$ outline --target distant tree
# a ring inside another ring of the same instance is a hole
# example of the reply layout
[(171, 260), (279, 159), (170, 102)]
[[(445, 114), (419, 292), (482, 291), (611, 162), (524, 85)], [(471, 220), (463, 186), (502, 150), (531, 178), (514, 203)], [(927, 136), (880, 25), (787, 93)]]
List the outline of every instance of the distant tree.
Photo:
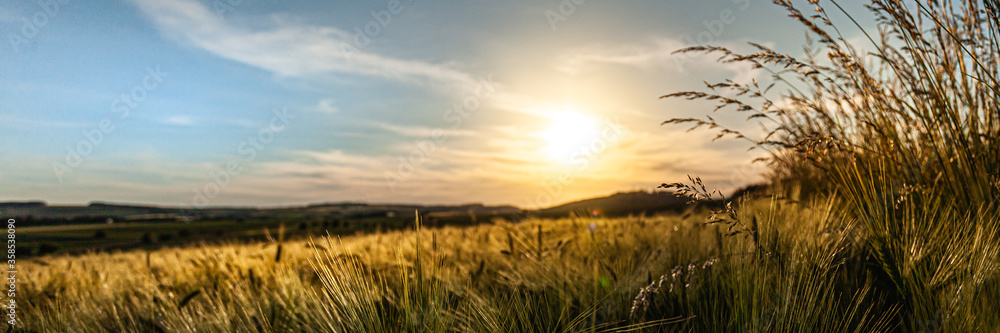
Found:
[(161, 242), (166, 242), (170, 241), (173, 237), (173, 235), (171, 234), (160, 234), (158, 238), (158, 241)]
[(152, 244), (156, 241), (155, 236), (151, 232), (147, 232), (142, 235), (141, 240), (140, 240), (142, 244), (148, 244), (146, 245)]
[(42, 243), (37, 247), (36, 251), (36, 255), (44, 255), (52, 253), (58, 251), (59, 247), (53, 244), (47, 243)]
[(108, 238), (105, 230), (99, 230), (94, 233), (94, 239), (101, 240)]

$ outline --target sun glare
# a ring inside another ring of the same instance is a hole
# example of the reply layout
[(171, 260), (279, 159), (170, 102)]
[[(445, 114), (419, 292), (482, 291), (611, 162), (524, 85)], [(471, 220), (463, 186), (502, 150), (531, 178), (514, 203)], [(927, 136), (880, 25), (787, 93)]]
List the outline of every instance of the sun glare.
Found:
[(594, 117), (570, 108), (566, 108), (553, 114), (550, 126), (541, 132), (540, 136), (547, 144), (545, 151), (551, 158), (564, 162), (570, 162), (577, 157), (590, 155), (594, 153), (591, 148), (601, 136), (600, 122)]

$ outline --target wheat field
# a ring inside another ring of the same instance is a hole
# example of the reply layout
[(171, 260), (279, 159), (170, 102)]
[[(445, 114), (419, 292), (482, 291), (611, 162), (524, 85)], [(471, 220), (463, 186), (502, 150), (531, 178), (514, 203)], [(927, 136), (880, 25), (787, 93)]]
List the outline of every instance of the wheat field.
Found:
[(766, 330), (877, 331), (885, 328), (894, 306), (881, 302), (870, 281), (852, 279), (860, 240), (854, 227), (842, 224), (833, 201), (818, 202), (811, 208), (781, 200), (758, 199), (744, 205), (757, 219), (767, 254), (762, 256), (746, 238), (723, 237), (724, 227), (705, 225), (700, 209), (692, 209), (687, 218), (679, 216), (633, 217), (610, 219), (582, 217), (553, 220), (531, 220), (513, 224), (500, 220), (474, 227), (423, 228), (351, 237), (324, 237), (307, 241), (217, 245), (180, 249), (92, 254), (75, 257), (44, 257), (25, 264), (23, 319), (29, 331), (72, 331), (84, 327), (97, 331), (276, 331), (280, 332), (317, 331), (470, 331), (474, 332), (583, 331), (757, 331)]

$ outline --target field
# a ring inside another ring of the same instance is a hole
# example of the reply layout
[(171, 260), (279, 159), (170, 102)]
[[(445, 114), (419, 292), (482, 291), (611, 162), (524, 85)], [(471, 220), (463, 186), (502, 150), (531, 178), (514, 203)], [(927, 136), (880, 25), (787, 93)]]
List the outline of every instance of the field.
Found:
[[(867, 265), (873, 264), (864, 252), (866, 239), (858, 226), (844, 221), (836, 200), (803, 203), (763, 198), (744, 203), (737, 217), (754, 221), (757, 241), (749, 237), (724, 237), (727, 227), (704, 224), (704, 210), (692, 210), (685, 216), (532, 220), (514, 224), (502, 221), (471, 227), (424, 228), (346, 237), (320, 237), (306, 241), (275, 241), (258, 244), (207, 245), (195, 248), (46, 257), (24, 262), (21, 313), (30, 331), (68, 331), (84, 326), (106, 331), (480, 331), (577, 331), (602, 330), (679, 331), (884, 331), (897, 325), (895, 319), (903, 309)], [(907, 267), (937, 267), (935, 272), (909, 271), (949, 277), (938, 282), (943, 289), (926, 296), (954, 306), (955, 311), (920, 326), (965, 329), (1000, 326), (995, 299), (999, 296), (996, 261), (971, 266), (988, 271), (965, 276), (959, 267), (942, 266), (943, 261), (968, 263), (1000, 255), (1000, 244), (978, 243), (963, 253), (935, 247), (906, 263)], [(996, 224), (992, 230), (970, 230), (979, 238), (996, 237)]]
[[(24, 264), (21, 312), (28, 328), (39, 331), (65, 331), (84, 326), (109, 331), (379, 331), (455, 329), (473, 331), (571, 331), (652, 326), (652, 330), (757, 331), (766, 328), (841, 330), (863, 324), (874, 329), (888, 322), (863, 308), (834, 314), (820, 300), (836, 301), (830, 297), (843, 288), (857, 288), (857, 294), (838, 295), (847, 301), (875, 300), (877, 296), (863, 280), (850, 287), (850, 258), (857, 244), (851, 228), (831, 229), (838, 212), (827, 202), (817, 211), (778, 201), (760, 200), (748, 205), (767, 213), (758, 220), (771, 256), (756, 255), (750, 242), (736, 238), (723, 238), (719, 227), (704, 225), (701, 216), (632, 217), (615, 219), (576, 218), (508, 223), (503, 221), (472, 227), (425, 228), (348, 237), (319, 237), (309, 241), (271, 242), (256, 244), (209, 245), (188, 249), (171, 249), (39, 258)], [(807, 267), (808, 274), (791, 275)], [(796, 316), (776, 315), (791, 310)], [(811, 224), (794, 225), (792, 220)]]
[[(216, 331), (251, 332), (575, 332), (579, 331), (704, 332), (1000, 332), (1000, 132), (1000, 4), (996, 0), (920, 2), (875, 0), (870, 8), (880, 29), (865, 32), (865, 45), (849, 43), (824, 6), (810, 7), (806, 14), (787, 0), (774, 2), (810, 32), (804, 56), (794, 57), (754, 43), (746, 53), (716, 46), (695, 46), (680, 51), (716, 55), (722, 63), (746, 63), (770, 75), (761, 81), (708, 83), (702, 90), (671, 93), (661, 97), (715, 103), (715, 112), (731, 112), (761, 121), (765, 133), (745, 133), (709, 117), (669, 119), (665, 122), (715, 130), (721, 138), (737, 138), (767, 152), (768, 185), (756, 195), (732, 200), (706, 186), (697, 176), (659, 186), (697, 203), (681, 214), (603, 218), (578, 215), (511, 222), (500, 218), (467, 227), (426, 224), (419, 218), (400, 220), (399, 229), (342, 235), (319, 226), (291, 238), (296, 225), (268, 226), (264, 240), (79, 255), (48, 255), (22, 261), (17, 310), (25, 331), (189, 332)], [(786, 89), (782, 95), (771, 93), (772, 83)], [(852, 23), (860, 13), (845, 13)]]
[(378, 230), (403, 229), (413, 222), (404, 218), (371, 217), (367, 218), (330, 218), (326, 219), (297, 216), (279, 219), (275, 218), (202, 220), (190, 222), (118, 222), (114, 223), (37, 226), (28, 226), (17, 229), (23, 240), (18, 243), (20, 247), (32, 251), (32, 255), (59, 254), (80, 254), (90, 252), (135, 249), (154, 249), (172, 246), (186, 246), (202, 243), (237, 242), (257, 242), (276, 237), (281, 229), (286, 237), (292, 239), (301, 239), (329, 234), (350, 235)]

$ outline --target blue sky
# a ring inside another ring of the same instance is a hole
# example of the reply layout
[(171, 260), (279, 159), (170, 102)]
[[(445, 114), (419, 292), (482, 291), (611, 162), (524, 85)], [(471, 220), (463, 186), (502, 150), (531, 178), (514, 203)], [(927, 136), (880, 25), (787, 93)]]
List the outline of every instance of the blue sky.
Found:
[[(795, 55), (801, 48), (804, 30), (768, 1), (740, 0), (698, 1), (469, 1), (465, 2), (395, 1), (290, 1), (277, 3), (254, 0), (137, 0), (93, 2), (54, 0), (44, 5), (35, 1), (8, 1), (0, 6), (0, 141), (0, 200), (36, 200), (74, 204), (101, 201), (178, 205), (284, 205), (350, 200), (384, 202), (512, 204), (529, 208), (628, 190), (645, 189), (695, 173), (724, 190), (752, 182), (759, 168), (748, 165), (753, 156), (741, 142), (711, 142), (712, 134), (658, 125), (667, 118), (699, 116), (709, 110), (705, 104), (658, 100), (657, 96), (729, 77), (746, 81), (756, 76), (744, 66), (713, 63), (712, 59), (670, 55), (671, 51), (703, 41), (748, 50), (744, 42), (755, 41)], [(723, 118), (739, 128), (754, 129), (737, 117)]]

